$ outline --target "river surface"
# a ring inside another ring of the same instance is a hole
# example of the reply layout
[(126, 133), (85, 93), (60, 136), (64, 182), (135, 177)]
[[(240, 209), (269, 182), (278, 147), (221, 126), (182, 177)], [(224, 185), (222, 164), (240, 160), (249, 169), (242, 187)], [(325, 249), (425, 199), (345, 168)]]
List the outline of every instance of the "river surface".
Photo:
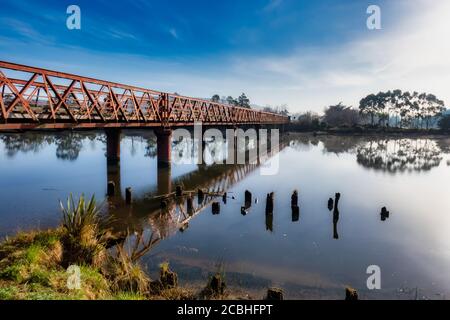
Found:
[[(108, 166), (105, 156), (105, 135), (100, 132), (86, 132), (0, 134), (0, 236), (12, 235), (20, 230), (55, 227), (60, 221), (59, 200), (65, 201), (71, 192), (76, 197), (83, 193), (88, 196), (95, 194), (105, 213), (113, 218), (114, 231), (129, 233), (128, 248), (142, 257), (141, 262), (152, 276), (157, 277), (160, 262), (168, 261), (182, 283), (189, 286), (204, 285), (211, 273), (220, 270), (225, 272), (228, 286), (258, 299), (270, 285), (282, 287), (290, 299), (330, 298), (343, 299), (345, 285), (356, 288), (363, 299), (445, 299), (450, 297), (450, 137), (397, 138), (294, 135), (286, 135), (277, 152), (272, 153), (271, 164), (279, 169), (272, 175), (262, 174), (260, 164), (227, 165), (223, 164), (195, 164), (192, 160), (172, 165), (170, 169), (158, 169), (156, 155), (156, 137), (149, 131), (124, 131), (122, 135), (120, 164)], [(186, 210), (186, 197), (168, 201), (163, 209), (156, 195), (174, 191), (176, 185), (182, 185), (185, 191), (194, 191), (193, 212)], [(367, 286), (367, 267), (379, 266), (381, 275), (381, 289), (369, 290)], [(173, 154), (188, 160), (195, 157), (188, 147), (193, 141), (172, 142)], [(298, 190), (300, 208), (298, 217), (291, 209), (291, 193)], [(106, 197), (107, 181), (114, 181), (120, 188), (114, 197)], [(274, 192), (273, 215), (266, 214), (266, 194)], [(206, 158), (221, 148), (217, 141), (209, 141), (206, 145)], [(132, 187), (133, 202), (131, 206), (124, 204), (126, 187)], [(338, 208), (327, 208), (327, 201), (340, 192)], [(252, 192), (251, 206), (245, 210), (244, 190)], [(199, 200), (196, 192), (198, 188), (214, 192)], [(212, 212), (211, 204), (214, 200), (220, 203), (220, 213)], [(389, 212), (389, 217), (379, 214), (384, 206)], [(227, 191), (226, 204), (220, 194)]]

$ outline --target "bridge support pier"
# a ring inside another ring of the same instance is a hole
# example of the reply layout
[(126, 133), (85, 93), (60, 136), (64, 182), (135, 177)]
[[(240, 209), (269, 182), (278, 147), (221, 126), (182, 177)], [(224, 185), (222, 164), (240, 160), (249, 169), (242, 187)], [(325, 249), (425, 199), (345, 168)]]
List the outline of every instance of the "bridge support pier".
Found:
[(165, 167), (170, 167), (171, 163), (171, 144), (172, 130), (170, 129), (162, 128), (154, 131), (157, 137), (157, 155), (158, 169)]
[(120, 141), (121, 133), (120, 129), (105, 129), (106, 137), (106, 142), (107, 174), (107, 182), (113, 182), (115, 186), (115, 195), (113, 196), (121, 197), (121, 190), (120, 167)]
[(107, 129), (105, 130), (106, 136), (106, 146), (107, 151), (106, 152), (108, 166), (110, 164), (118, 164), (120, 161), (120, 145), (121, 133), (120, 129)]
[(162, 167), (158, 166), (157, 175), (157, 191), (158, 195), (162, 195), (171, 193), (172, 191), (171, 171), (171, 167), (169, 166), (164, 166)]

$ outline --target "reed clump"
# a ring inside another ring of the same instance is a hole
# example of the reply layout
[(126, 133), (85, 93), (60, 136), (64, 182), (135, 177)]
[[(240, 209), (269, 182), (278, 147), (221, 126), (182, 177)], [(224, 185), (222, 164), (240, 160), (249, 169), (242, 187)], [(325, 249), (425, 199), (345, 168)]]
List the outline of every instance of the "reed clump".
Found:
[[(0, 299), (37, 299), (41, 300), (90, 299), (118, 299), (122, 300), (161, 299), (189, 300), (198, 299), (219, 299), (225, 297), (225, 288), (224, 271), (220, 270), (210, 278), (205, 289), (198, 293), (190, 289), (179, 287), (177, 274), (171, 270), (168, 262), (160, 263), (159, 279), (152, 280), (141, 266), (138, 260), (143, 255), (128, 252), (125, 246), (128, 236), (121, 235), (116, 236), (106, 227), (109, 223), (108, 219), (104, 219), (94, 197), (87, 200), (82, 194), (76, 202), (71, 194), (65, 206), (61, 203), (62, 218), (61, 225), (54, 229), (36, 231), (20, 232), (12, 238), (7, 238), (0, 243)], [(69, 284), (73, 275), (69, 270), (76, 270), (80, 285), (72, 288)]]

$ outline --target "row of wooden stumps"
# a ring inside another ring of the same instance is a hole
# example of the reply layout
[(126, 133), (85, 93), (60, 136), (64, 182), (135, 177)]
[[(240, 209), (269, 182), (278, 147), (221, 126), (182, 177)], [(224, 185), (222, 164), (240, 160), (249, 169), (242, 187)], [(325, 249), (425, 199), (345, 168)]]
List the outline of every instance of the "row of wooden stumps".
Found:
[[(273, 287), (268, 289), (267, 294), (265, 298), (268, 300), (283, 300), (283, 291), (281, 288), (277, 288)], [(354, 289), (350, 287), (346, 287), (345, 290), (345, 300), (353, 301), (359, 299), (358, 295), (357, 290)]]
[[(112, 197), (114, 197), (116, 194), (116, 186), (114, 182), (113, 181), (109, 181), (107, 185), (107, 196)], [(125, 201), (127, 205), (130, 205), (132, 202), (132, 189), (131, 187), (127, 187), (125, 190)]]

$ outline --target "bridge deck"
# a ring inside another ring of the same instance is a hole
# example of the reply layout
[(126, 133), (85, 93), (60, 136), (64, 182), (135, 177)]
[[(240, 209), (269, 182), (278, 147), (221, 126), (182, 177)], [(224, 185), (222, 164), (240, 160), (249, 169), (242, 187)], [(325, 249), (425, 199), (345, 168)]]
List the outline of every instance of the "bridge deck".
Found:
[(0, 61), (0, 130), (47, 128), (59, 129), (70, 128), (123, 127), (152, 127), (191, 126), (196, 122), (200, 122), (204, 125), (212, 125), (223, 126), (250, 124), (282, 124), (288, 122), (288, 117), (278, 114), (270, 113), (189, 97), (106, 81), (49, 70)]

